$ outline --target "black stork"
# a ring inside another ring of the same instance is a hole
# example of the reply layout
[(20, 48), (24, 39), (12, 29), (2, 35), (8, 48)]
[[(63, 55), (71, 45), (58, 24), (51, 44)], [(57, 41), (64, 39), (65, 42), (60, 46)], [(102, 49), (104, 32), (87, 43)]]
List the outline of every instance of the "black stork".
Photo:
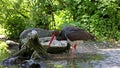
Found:
[[(90, 40), (95, 41), (95, 37), (93, 36), (89, 33), (77, 27), (71, 26), (66, 26), (68, 27), (64, 27), (61, 31), (60, 33), (56, 33), (57, 39), (60, 40), (67, 40), (68, 39), (72, 41), (80, 40), (84, 40), (85, 41)], [(58, 32), (57, 30), (56, 32)], [(54, 34), (55, 34), (55, 33), (54, 32)], [(58, 34), (58, 35), (57, 36), (57, 34)]]
[(59, 40), (65, 40), (69, 39), (70, 41), (83, 40), (85, 41), (90, 40), (95, 41), (96, 40), (94, 36), (87, 32), (77, 27), (71, 26), (68, 26), (64, 27), (61, 31), (55, 30), (52, 35), (49, 45), (50, 47), (50, 45), (52, 42), (52, 41), (56, 35), (56, 39)]
[[(64, 27), (61, 31), (56, 30), (53, 32), (49, 45), (48, 46), (49, 48), (52, 42), (56, 35), (56, 39), (59, 40), (71, 40), (69, 41), (83, 40), (85, 41), (90, 40), (95, 41), (95, 37), (91, 35), (91, 34), (77, 27), (72, 26), (68, 26)], [(75, 50), (76, 48), (76, 43), (73, 43), (72, 46), (72, 50)], [(68, 45), (69, 47), (71, 46), (69, 45)]]

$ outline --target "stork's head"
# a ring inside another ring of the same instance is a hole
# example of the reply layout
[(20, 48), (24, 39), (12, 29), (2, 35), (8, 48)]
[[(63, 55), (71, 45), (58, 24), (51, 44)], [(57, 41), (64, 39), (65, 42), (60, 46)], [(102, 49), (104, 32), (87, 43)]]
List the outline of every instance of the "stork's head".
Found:
[(54, 30), (52, 33), (52, 34), (48, 47), (50, 47), (50, 46), (53, 41), (56, 35), (57, 36), (59, 34), (59, 30)]
[(58, 35), (60, 31), (58, 30), (54, 30), (52, 33), (52, 35), (57, 36)]

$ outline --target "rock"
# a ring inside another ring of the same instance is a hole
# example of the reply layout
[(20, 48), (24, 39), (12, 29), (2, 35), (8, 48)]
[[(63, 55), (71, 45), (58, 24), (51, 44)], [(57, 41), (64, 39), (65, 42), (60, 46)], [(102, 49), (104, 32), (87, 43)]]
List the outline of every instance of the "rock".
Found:
[(11, 40), (7, 40), (6, 43), (8, 45), (8, 49), (18, 50), (19, 48), (19, 43), (15, 42)]
[(38, 35), (39, 38), (48, 37), (50, 37), (52, 35), (52, 31), (43, 29), (37, 28), (29, 28), (31, 29), (27, 29), (23, 31), (20, 35), (20, 41), (22, 45), (26, 40), (26, 38), (31, 31), (33, 30), (37, 31)]
[(23, 68), (46, 68), (45, 65), (42, 61), (38, 62), (34, 61), (36, 60), (31, 59), (29, 60), (25, 60), (24, 63), (20, 64), (19, 66)]
[(8, 67), (13, 66), (17, 64), (22, 63), (26, 58), (21, 56), (17, 56), (15, 57), (11, 57), (4, 60), (0, 63), (1, 66), (5, 66)]
[[(66, 45), (68, 45), (67, 42), (68, 41), (62, 41), (54, 40), (51, 47), (49, 49), (48, 46), (49, 42), (51, 37), (50, 37), (52, 33), (52, 31), (42, 29), (38, 28), (31, 28), (33, 29), (28, 29), (23, 31), (20, 35), (21, 46), (22, 44), (23, 46), (24, 42), (25, 44), (28, 39), (27, 37), (30, 37), (28, 36), (32, 37), (34, 36), (29, 36), (36, 33), (34, 33), (36, 30), (38, 37), (38, 43), (40, 43), (40, 45), (48, 47), (47, 48), (47, 52), (50, 53), (62, 53), (69, 49), (71, 47)], [(32, 34), (31, 35), (31, 33), (32, 33)], [(37, 42), (37, 41), (36, 40), (36, 42)], [(34, 43), (35, 45), (35, 42)]]
[[(55, 39), (54, 38), (53, 42), (52, 42), (50, 47), (66, 47), (67, 45), (67, 41), (65, 40), (59, 41)], [(48, 45), (50, 41), (51, 37), (46, 37), (42, 38), (39, 38), (40, 42), (42, 46), (48, 46)]]

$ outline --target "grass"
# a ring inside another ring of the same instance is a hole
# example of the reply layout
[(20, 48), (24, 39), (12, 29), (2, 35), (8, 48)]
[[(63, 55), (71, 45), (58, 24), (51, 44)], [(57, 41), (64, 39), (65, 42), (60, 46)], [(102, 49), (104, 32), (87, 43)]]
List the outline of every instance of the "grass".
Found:
[[(2, 61), (10, 56), (10, 54), (7, 49), (7, 47), (8, 47), (6, 43), (2, 41), (0, 41), (0, 55), (1, 53), (0, 58), (0, 62), (2, 62)], [(5, 68), (1, 66), (0, 66), (0, 68)]]

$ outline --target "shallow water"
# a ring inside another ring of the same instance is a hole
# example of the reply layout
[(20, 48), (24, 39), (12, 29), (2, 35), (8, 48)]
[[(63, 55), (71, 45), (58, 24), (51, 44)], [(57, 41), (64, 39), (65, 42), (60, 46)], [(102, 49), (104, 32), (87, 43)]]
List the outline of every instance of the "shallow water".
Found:
[[(51, 55), (52, 59), (47, 60), (43, 60), (39, 62), (36, 62), (40, 64), (40, 65), (42, 67), (41, 68), (88, 68), (92, 68), (92, 66), (91, 61), (100, 60), (102, 58), (101, 55), (93, 54), (78, 54), (74, 56), (74, 59), (70, 57), (73, 57), (71, 55), (67, 55), (61, 54), (63, 55), (59, 54), (55, 55), (57, 54), (53, 55)], [(28, 66), (26, 65), (28, 64), (23, 64), (21, 65), (14, 65), (10, 67), (7, 68), (30, 68), (32, 68)], [(5, 68), (7, 67), (0, 67), (1, 68)], [(36, 67), (31, 67), (34, 68)], [(36, 68), (39, 68), (39, 67)]]
[(51, 61), (51, 62), (46, 64), (46, 68), (92, 68), (92, 65), (88, 62), (81, 61), (78, 59), (73, 60), (75, 61), (71, 60), (61, 60)]
[[(42, 68), (94, 68), (92, 67), (93, 63), (92, 65), (91, 61), (97, 61), (101, 59), (103, 59), (104, 56), (99, 54), (94, 53), (97, 52), (96, 48), (94, 47), (94, 43), (88, 44), (90, 43), (82, 43), (78, 45), (75, 52), (74, 59), (74, 60), (70, 57), (72, 57), (71, 54), (71, 50), (69, 54), (63, 53), (65, 54), (53, 54), (49, 56), (51, 57), (53, 57), (48, 60), (43, 60), (45, 61), (41, 60), (38, 62), (37, 63), (42, 66), (41, 67)], [(33, 67), (29, 67), (30, 61), (29, 59), (28, 62), (29, 60), (28, 64), (24, 64), (24, 63), (21, 65), (13, 65), (11, 66), (10, 63), (6, 63), (6, 65), (8, 65), (12, 67), (8, 67), (8, 68), (40, 68), (40, 67)], [(0, 68), (7, 68), (5, 67), (1, 66)]]

